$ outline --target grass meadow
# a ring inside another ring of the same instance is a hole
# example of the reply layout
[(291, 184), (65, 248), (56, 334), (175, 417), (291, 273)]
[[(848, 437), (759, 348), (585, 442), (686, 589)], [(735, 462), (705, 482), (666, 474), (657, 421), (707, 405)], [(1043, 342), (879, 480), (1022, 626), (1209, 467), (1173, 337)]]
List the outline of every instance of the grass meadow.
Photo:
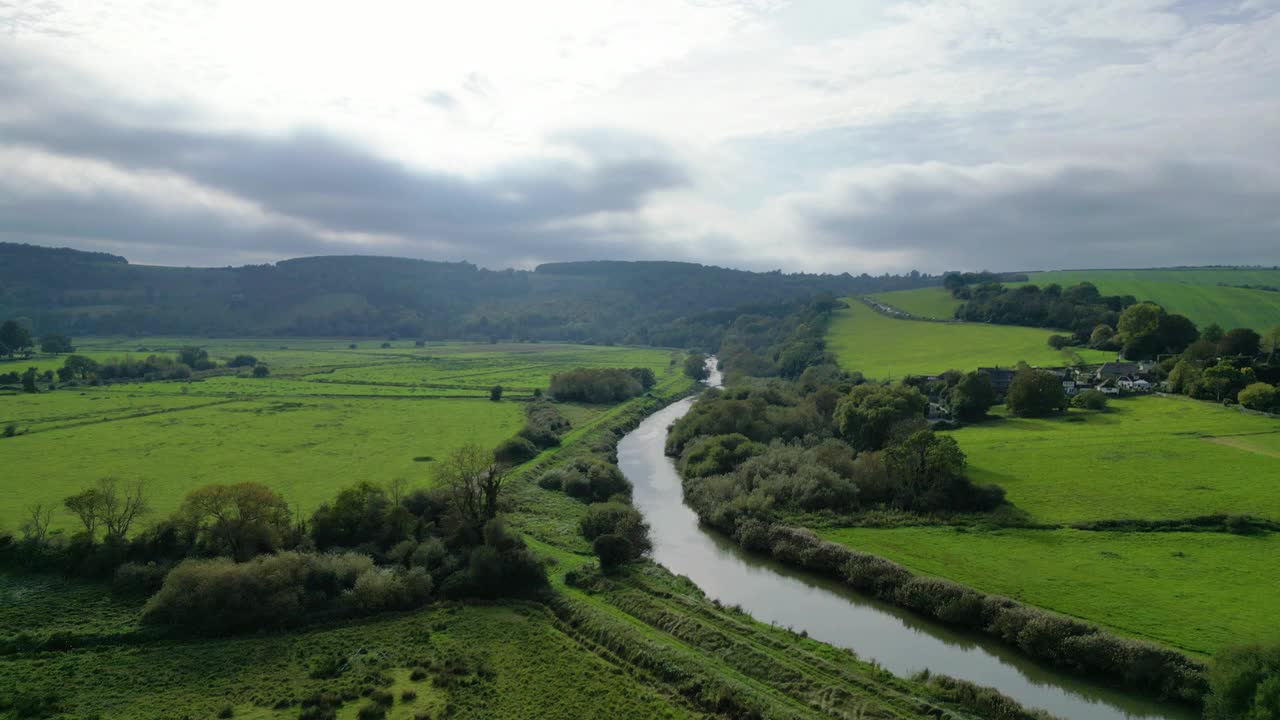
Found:
[(1047, 345), (1051, 331), (1032, 328), (972, 323), (944, 323), (898, 319), (879, 314), (857, 299), (847, 299), (848, 308), (836, 310), (827, 335), (828, 349), (835, 353), (839, 364), (847, 370), (862, 372), (866, 377), (879, 379), (898, 378), (911, 374), (936, 374), (950, 369), (971, 370), (981, 366), (1012, 366), (1021, 361), (1037, 366), (1061, 366), (1080, 361), (1097, 362), (1114, 359), (1114, 354), (1088, 350), (1057, 351)]
[[(307, 514), (342, 488), (363, 480), (381, 484), (402, 477), (413, 487), (431, 483), (433, 460), (470, 441), (493, 447), (523, 425), (523, 402), (538, 388), (545, 388), (553, 373), (578, 367), (648, 367), (656, 373), (662, 391), (685, 381), (668, 350), (550, 344), (432, 343), (421, 349), (404, 340), (381, 349), (381, 342), (303, 339), (238, 339), (149, 338), (143, 339), (88, 339), (77, 344), (98, 357), (173, 351), (183, 345), (202, 345), (220, 362), (246, 352), (272, 367), (271, 377), (258, 379), (231, 372), (198, 380), (69, 387), (38, 394), (0, 393), (0, 427), (15, 424), (18, 436), (1, 439), (7, 476), (18, 479), (0, 499), (0, 525), (17, 526), (26, 507), (35, 502), (55, 503), (105, 476), (145, 479), (156, 517), (174, 510), (188, 491), (209, 483), (256, 481), (280, 491), (294, 509)], [(606, 415), (606, 407), (565, 406), (565, 414), (580, 427)], [(54, 529), (73, 529), (74, 517), (60, 510), (54, 514)], [(507, 388), (502, 402), (489, 402), (489, 389), (497, 383)]]
[(893, 560), (919, 573), (942, 577), (983, 590), (1081, 618), (1128, 635), (1152, 640), (1198, 654), (1211, 654), (1226, 645), (1280, 639), (1274, 620), (1280, 612), (1280, 535), (1244, 536), (1216, 533), (1140, 533), (1013, 529), (986, 532), (947, 527), (882, 528), (847, 528), (821, 532), (828, 539)]
[(1030, 274), (1030, 281), (1037, 284), (1059, 283), (1064, 286), (1084, 281), (1093, 282), (1104, 295), (1133, 295), (1139, 300), (1151, 300), (1165, 307), (1169, 312), (1183, 314), (1202, 327), (1215, 322), (1224, 328), (1249, 327), (1262, 332), (1280, 323), (1280, 293), (1229, 286), (1254, 285), (1280, 287), (1280, 270), (1240, 270), (1207, 268), (1203, 269), (1116, 270), (1058, 271)]
[(1109, 411), (1102, 413), (1074, 410), (1064, 416), (1044, 419), (1026, 419), (1003, 416), (953, 432), (969, 460), (970, 477), (979, 482), (993, 482), (1006, 488), (1008, 500), (1042, 523), (1065, 523), (1109, 519), (1173, 519), (1220, 513), (1257, 515), (1280, 521), (1280, 421), (1181, 397), (1139, 397), (1112, 401)]
[(909, 290), (904, 290), (881, 293), (870, 296), (874, 300), (921, 318), (947, 320), (954, 318), (954, 311), (962, 303), (953, 297), (949, 291), (941, 287), (929, 287)]

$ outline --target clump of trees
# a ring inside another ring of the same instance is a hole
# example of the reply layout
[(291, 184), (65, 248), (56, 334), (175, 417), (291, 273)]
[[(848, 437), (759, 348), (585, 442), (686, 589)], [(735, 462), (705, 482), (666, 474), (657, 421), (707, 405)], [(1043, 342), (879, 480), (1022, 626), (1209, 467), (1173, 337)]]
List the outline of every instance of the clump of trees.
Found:
[(29, 356), (32, 351), (34, 344), (31, 332), (25, 325), (14, 319), (9, 319), (0, 324), (0, 357), (14, 357), (18, 355)]
[(609, 404), (621, 402), (642, 394), (657, 382), (653, 371), (647, 368), (620, 369), (616, 368), (580, 368), (552, 375), (548, 392), (557, 400), (583, 402), (597, 404)]
[(1061, 377), (1049, 371), (1023, 367), (1015, 375), (1006, 394), (1006, 404), (1012, 413), (1020, 417), (1045, 417), (1063, 412), (1067, 409), (1068, 403)]
[(697, 381), (702, 381), (707, 379), (710, 375), (710, 371), (707, 365), (707, 356), (701, 353), (690, 353), (685, 359), (683, 365), (683, 373), (688, 377)]
[(964, 301), (956, 310), (956, 318), (968, 321), (1062, 329), (1072, 331), (1072, 344), (1086, 344), (1098, 326), (1115, 327), (1123, 310), (1137, 301), (1133, 296), (1103, 296), (1093, 284), (1085, 282), (1065, 288), (1053, 283), (1047, 286), (1027, 285), (1012, 288), (1002, 285), (1000, 279), (992, 280), (990, 274), (974, 276), (973, 281), (966, 281), (958, 274), (947, 274), (943, 284), (950, 289), (954, 297)]
[(603, 570), (608, 571), (626, 562), (642, 556), (651, 549), (647, 524), (638, 510), (629, 504), (616, 500), (589, 504), (580, 522), (580, 532), (586, 540), (590, 542)]
[(545, 489), (559, 490), (570, 496), (585, 502), (603, 502), (615, 499), (628, 501), (632, 493), (632, 486), (615, 464), (593, 457), (582, 457), (548, 471), (539, 478), (538, 484)]
[(1206, 720), (1269, 720), (1280, 717), (1280, 644), (1253, 645), (1228, 648), (1215, 655), (1213, 664), (1208, 676), (1209, 692), (1204, 704), (1204, 712)]

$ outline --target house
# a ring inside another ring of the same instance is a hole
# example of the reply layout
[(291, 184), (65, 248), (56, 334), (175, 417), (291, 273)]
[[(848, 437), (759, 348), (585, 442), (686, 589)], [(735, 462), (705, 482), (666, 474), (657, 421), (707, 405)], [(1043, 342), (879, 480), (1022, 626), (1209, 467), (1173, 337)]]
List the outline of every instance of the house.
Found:
[(1078, 391), (1076, 381), (1071, 379), (1064, 379), (1062, 382), (1062, 386), (1064, 391), (1067, 396), (1074, 396)]
[(1095, 389), (1105, 394), (1112, 395), (1120, 395), (1120, 389), (1115, 379), (1110, 379), (1110, 378), (1098, 383)]
[(1116, 381), (1117, 388), (1133, 392), (1150, 392), (1154, 387), (1151, 383), (1144, 379), (1136, 377), (1123, 377)]
[(1118, 361), (1105, 363), (1095, 372), (1095, 377), (1098, 381), (1109, 380), (1114, 380), (1124, 377), (1133, 377), (1139, 374), (1139, 364), (1135, 362)]
[(1013, 380), (1016, 373), (1014, 369), (994, 367), (996, 368), (983, 367), (979, 367), (977, 371), (987, 375), (990, 380), (993, 387), (998, 394), (1003, 395), (1008, 391), (1009, 387)]

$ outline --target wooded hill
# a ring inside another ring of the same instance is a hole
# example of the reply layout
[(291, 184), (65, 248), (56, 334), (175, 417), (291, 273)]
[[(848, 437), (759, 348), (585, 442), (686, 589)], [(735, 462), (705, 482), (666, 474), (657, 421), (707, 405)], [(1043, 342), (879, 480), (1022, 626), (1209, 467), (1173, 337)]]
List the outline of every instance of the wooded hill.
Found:
[(941, 278), (917, 273), (901, 276), (758, 273), (680, 262), (583, 262), (544, 264), (532, 271), (483, 269), (472, 264), (367, 256), (304, 257), (268, 265), (215, 268), (185, 268), (136, 265), (119, 256), (0, 242), (0, 317), (26, 318), (36, 334), (392, 336), (429, 339), (556, 340), (672, 346), (713, 346), (722, 330), (741, 312), (775, 307), (821, 293), (843, 296), (940, 284)]

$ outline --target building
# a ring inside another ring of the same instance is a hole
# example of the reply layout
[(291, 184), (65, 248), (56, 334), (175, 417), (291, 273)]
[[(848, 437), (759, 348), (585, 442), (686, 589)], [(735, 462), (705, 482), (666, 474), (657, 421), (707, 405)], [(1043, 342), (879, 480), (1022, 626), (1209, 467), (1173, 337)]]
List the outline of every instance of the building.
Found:
[(987, 375), (997, 393), (1002, 395), (1007, 392), (1011, 384), (1016, 373), (1014, 369), (994, 367), (996, 368), (979, 367), (977, 371)]
[(1118, 361), (1104, 363), (1095, 374), (1095, 379), (1099, 381), (1108, 380), (1116, 380), (1123, 377), (1134, 377), (1140, 374), (1139, 364), (1135, 362)]

